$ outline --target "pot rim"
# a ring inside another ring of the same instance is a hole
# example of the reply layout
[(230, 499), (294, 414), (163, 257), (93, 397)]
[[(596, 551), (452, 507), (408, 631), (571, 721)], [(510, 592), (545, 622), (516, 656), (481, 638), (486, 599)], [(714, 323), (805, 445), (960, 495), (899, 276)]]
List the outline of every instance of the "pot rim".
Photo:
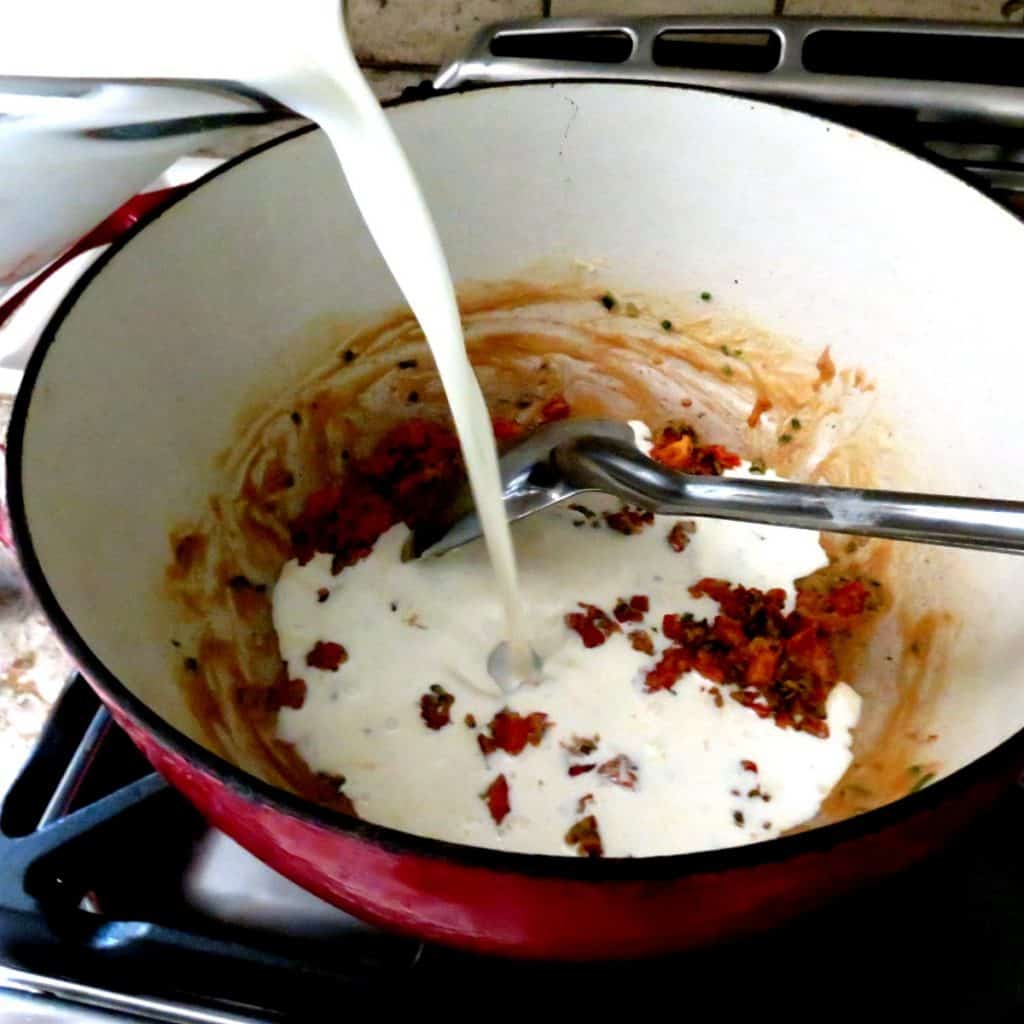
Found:
[[(28, 583), (60, 640), (95, 690), (165, 748), (246, 800), (269, 807), (314, 826), (344, 834), (392, 853), (457, 863), (467, 868), (580, 882), (641, 882), (699, 874), (722, 873), (829, 851), (937, 809), (944, 802), (958, 799), (1011, 762), (1024, 763), (1024, 726), (995, 747), (936, 782), (874, 810), (805, 832), (732, 847), (653, 857), (589, 859), (563, 855), (520, 853), (461, 844), (417, 835), (367, 821), (316, 804), (262, 780), (216, 754), (177, 729), (140, 699), (102, 662), (70, 620), (48, 582), (34, 546), (25, 507), (22, 473), (26, 424), (35, 386), (45, 359), (80, 296), (122, 250), (154, 221), (170, 213), (194, 192), (243, 163), (318, 129), (308, 124), (236, 156), (187, 186), (165, 203), (142, 217), (83, 273), (50, 318), (28, 362), (14, 405), (7, 438), (6, 458), (8, 511), (17, 554)], [(834, 124), (828, 119), (775, 102), (664, 82), (618, 81), (597, 78), (497, 84), (426, 95), (405, 95), (384, 105), (391, 108), (429, 101), (459, 101), (476, 93), (498, 90), (560, 87), (665, 88), (719, 96), (723, 100), (788, 111), (792, 115)], [(890, 142), (867, 136), (959, 181), (995, 203), (988, 189), (957, 171)], [(1024, 225), (1008, 210), (1003, 210), (1022, 229)]]

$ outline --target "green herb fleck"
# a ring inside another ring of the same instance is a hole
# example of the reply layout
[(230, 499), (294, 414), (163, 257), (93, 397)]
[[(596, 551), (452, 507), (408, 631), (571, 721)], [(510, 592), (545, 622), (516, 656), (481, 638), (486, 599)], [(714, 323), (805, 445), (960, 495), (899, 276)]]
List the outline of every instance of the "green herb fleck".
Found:
[(607, 292), (601, 296), (599, 300), (606, 310), (610, 311), (616, 307), (617, 301), (611, 293)]
[(722, 367), (722, 371), (725, 376), (730, 377), (732, 376), (734, 371), (730, 365), (726, 365)]
[(791, 426), (795, 431), (801, 429), (802, 424), (799, 418), (793, 417), (790, 422)]
[(750, 473), (762, 474), (766, 473), (766, 465), (764, 461), (759, 459), (756, 459), (751, 462), (750, 469)]
[(707, 302), (712, 300), (712, 294), (708, 291), (703, 291), (700, 295), (701, 300)]
[(192, 657), (186, 657), (184, 660), (184, 666), (187, 671), (192, 672), (198, 672), (199, 664), (196, 658)]
[(663, 330), (667, 331), (671, 331), (673, 326), (672, 321), (668, 319), (661, 320), (661, 326)]
[(792, 435), (788, 433), (783, 433), (779, 438), (779, 444), (786, 444), (790, 443), (793, 439)]
[(625, 304), (624, 309), (625, 312), (628, 317), (634, 318), (639, 317), (640, 311), (636, 304), (630, 301)]

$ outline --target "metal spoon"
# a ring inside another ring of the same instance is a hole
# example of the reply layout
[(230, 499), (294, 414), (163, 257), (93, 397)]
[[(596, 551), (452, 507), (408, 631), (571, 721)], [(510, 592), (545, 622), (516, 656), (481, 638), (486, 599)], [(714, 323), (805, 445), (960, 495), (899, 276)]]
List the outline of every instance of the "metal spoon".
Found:
[[(1024, 502), (1019, 502), (816, 485), (732, 477), (695, 476), (672, 471), (640, 452), (629, 425), (603, 420), (565, 420), (542, 427), (500, 459), (505, 506), (510, 523), (588, 492), (603, 492), (656, 513), (713, 517), (814, 530), (1012, 553), (1024, 553)], [(407, 546), (406, 557), (438, 556), (476, 539), (481, 533), (468, 491), (459, 496), (443, 523), (414, 533)]]

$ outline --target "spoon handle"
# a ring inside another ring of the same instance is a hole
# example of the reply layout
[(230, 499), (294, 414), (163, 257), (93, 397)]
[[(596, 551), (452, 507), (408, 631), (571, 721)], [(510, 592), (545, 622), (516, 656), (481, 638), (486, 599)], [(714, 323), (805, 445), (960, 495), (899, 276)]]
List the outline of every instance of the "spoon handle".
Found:
[(704, 516), (815, 530), (1004, 552), (1024, 554), (1024, 502), (1004, 501), (815, 485), (772, 480), (688, 475), (670, 470), (639, 452), (633, 445), (609, 439), (587, 438), (556, 448), (555, 458), (566, 479), (581, 489), (597, 489), (658, 513)]

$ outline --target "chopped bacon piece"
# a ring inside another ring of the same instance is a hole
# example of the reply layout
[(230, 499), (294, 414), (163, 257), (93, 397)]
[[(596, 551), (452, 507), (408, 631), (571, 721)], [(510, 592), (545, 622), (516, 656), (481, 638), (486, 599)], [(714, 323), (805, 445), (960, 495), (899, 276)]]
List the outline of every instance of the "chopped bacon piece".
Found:
[(548, 715), (539, 711), (523, 716), (506, 708), (495, 714), (488, 726), (491, 735), (482, 734), (478, 735), (478, 743), (482, 752), (486, 755), (500, 749), (511, 755), (519, 755), (527, 745), (539, 746), (546, 732), (554, 723), (548, 721)]
[[(850, 628), (867, 607), (867, 589), (859, 582), (844, 582), (823, 593), (798, 589), (797, 610), (785, 615), (785, 592), (779, 589), (765, 591), (731, 585), (727, 581), (705, 578), (689, 589), (693, 597), (709, 596), (720, 605), (720, 613), (711, 624), (688, 615), (665, 614), (661, 629), (671, 645), (645, 677), (646, 691), (672, 690), (679, 678), (691, 668), (713, 683), (739, 688), (729, 696), (762, 717), (772, 717), (779, 727), (801, 730), (816, 736), (827, 736), (826, 701), (840, 674), (830, 638), (837, 630)], [(719, 707), (723, 699), (716, 687), (711, 690)]]
[(643, 614), (632, 609), (626, 601), (619, 599), (616, 603), (613, 609), (614, 618), (620, 623), (632, 621), (641, 622), (643, 618)]
[(620, 787), (634, 790), (638, 777), (638, 767), (627, 755), (621, 754), (598, 766), (598, 773)]
[(633, 649), (648, 655), (653, 655), (655, 650), (653, 640), (650, 634), (647, 630), (638, 629), (630, 631), (628, 635), (631, 645)]
[(621, 598), (617, 601), (613, 612), (615, 618), (619, 623), (630, 622), (640, 622), (649, 609), (649, 599), (644, 595), (634, 595), (627, 601)]
[(719, 604), (724, 614), (740, 621), (747, 621), (763, 615), (770, 619), (772, 625), (781, 626), (783, 610), (786, 597), (784, 589), (775, 588), (765, 591), (739, 586), (732, 587), (727, 581), (704, 578), (688, 589), (692, 597), (709, 596)]
[(705, 678), (717, 683), (725, 683), (728, 675), (728, 664), (724, 655), (718, 650), (710, 646), (699, 648), (694, 659), (694, 669)]
[(399, 518), (411, 525), (433, 519), (448, 506), (457, 487), (464, 478), (459, 442), (453, 431), (444, 425), (421, 419), (414, 419), (399, 424), (388, 432), (368, 457), (355, 463), (351, 471), (368, 480), (377, 491), (387, 495), (396, 508)]
[(797, 610), (804, 618), (813, 622), (817, 627), (830, 633), (848, 630), (853, 623), (865, 610), (868, 597), (868, 589), (859, 581), (854, 580), (842, 584), (826, 592), (802, 590), (798, 593)]
[(318, 551), (333, 555), (332, 571), (338, 572), (368, 556), (380, 535), (400, 520), (412, 525), (430, 521), (448, 506), (464, 475), (458, 441), (452, 429), (418, 418), (398, 425), (385, 435), (367, 458), (349, 461), (346, 476), (343, 482), (332, 482), (309, 495), (302, 512), (291, 525), (292, 547), (301, 565), (307, 563)]
[(603, 846), (599, 832), (597, 818), (593, 815), (588, 815), (572, 825), (565, 835), (565, 841), (568, 845), (576, 848), (578, 854), (589, 857), (603, 857)]
[(758, 767), (755, 761), (747, 759), (743, 759), (740, 763), (743, 770), (754, 773), (758, 773)]
[(731, 647), (741, 646), (747, 643), (747, 637), (740, 622), (727, 615), (723, 614), (716, 617), (713, 624), (711, 634), (714, 639)]
[(547, 423), (568, 418), (571, 414), (571, 408), (564, 396), (556, 395), (548, 400), (542, 407), (540, 411), (540, 417), (542, 422)]
[(662, 617), (662, 631), (668, 639), (693, 647), (707, 642), (710, 631), (707, 622), (695, 620), (691, 614), (687, 613), (681, 616), (676, 614), (667, 614)]
[(592, 793), (587, 793), (580, 797), (577, 803), (577, 813), (583, 814), (588, 804), (594, 802), (594, 797)]
[(495, 438), (498, 443), (507, 443), (518, 439), (523, 435), (525, 428), (520, 424), (514, 420), (498, 416), (494, 416), (491, 421)]
[(343, 645), (333, 642), (317, 641), (312, 649), (306, 654), (306, 662), (307, 666), (327, 671), (337, 671), (340, 666), (348, 660), (348, 653)]
[(758, 694), (745, 690), (740, 691), (734, 691), (731, 695), (732, 699), (744, 706), (754, 711), (762, 718), (766, 718), (772, 716), (772, 710), (770, 707), (759, 700)]
[(671, 548), (678, 553), (683, 552), (687, 547), (689, 543), (691, 534), (695, 532), (695, 524), (684, 521), (679, 521), (673, 525), (667, 536), (668, 543)]
[(604, 512), (603, 517), (609, 528), (625, 535), (636, 535), (654, 523), (654, 514), (647, 510), (624, 505), (621, 509), (615, 512)]
[(427, 727), (436, 731), (450, 724), (450, 715), (452, 706), (456, 698), (439, 684), (434, 684), (429, 688), (429, 692), (420, 697), (420, 714)]
[(802, 629), (786, 640), (785, 649), (786, 656), (790, 665), (823, 683), (832, 685), (838, 681), (838, 667), (827, 637), (812, 625)]
[(505, 776), (501, 773), (491, 783), (487, 789), (482, 795), (482, 799), (486, 802), (489, 812), (496, 825), (500, 825), (504, 819), (510, 812), (509, 787)]
[(680, 647), (670, 647), (664, 651), (659, 661), (652, 669), (647, 672), (645, 679), (645, 687), (648, 692), (654, 692), (660, 690), (671, 690), (682, 675), (693, 668), (693, 657), (687, 649)]
[[(274, 712), (286, 707), (298, 710), (304, 705), (307, 689), (305, 681), (301, 679), (290, 679), (282, 677), (265, 690), (266, 709)], [(261, 688), (244, 688), (248, 690)]]
[(576, 777), (593, 771), (597, 766), (592, 763), (588, 763), (584, 764), (579, 764), (569, 765), (568, 772), (569, 777)]
[(746, 647), (747, 662), (744, 679), (744, 685), (750, 687), (765, 688), (774, 680), (782, 653), (782, 646), (779, 641), (762, 637), (754, 637)]
[(601, 609), (597, 606), (580, 602), (580, 607), (585, 611), (566, 613), (565, 622), (568, 627), (578, 633), (585, 647), (589, 649), (602, 645), (611, 634), (620, 631), (619, 625)]
[(664, 438), (653, 446), (650, 454), (653, 459), (671, 468), (683, 471), (689, 467), (695, 446), (692, 435), (683, 435), (675, 439), (668, 439)]
[(392, 505), (362, 481), (354, 479), (342, 485), (330, 485), (310, 495), (303, 511), (292, 526), (292, 543), (300, 565), (308, 562), (318, 550), (333, 554), (339, 570), (368, 556), (377, 539), (397, 521)]
[(720, 475), (726, 469), (739, 467), (741, 461), (738, 455), (720, 445), (698, 445), (695, 431), (691, 427), (669, 425), (658, 435), (650, 452), (651, 458), (674, 470), (697, 475)]

